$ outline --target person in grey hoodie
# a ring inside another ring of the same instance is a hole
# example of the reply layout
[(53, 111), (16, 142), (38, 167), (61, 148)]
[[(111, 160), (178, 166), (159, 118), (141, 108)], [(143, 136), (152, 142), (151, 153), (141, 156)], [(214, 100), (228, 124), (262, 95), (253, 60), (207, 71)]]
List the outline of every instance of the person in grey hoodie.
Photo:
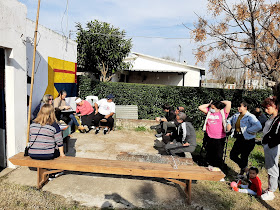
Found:
[(180, 112), (176, 117), (177, 120), (180, 124), (178, 128), (174, 133), (176, 135), (172, 135), (172, 137), (173, 141), (166, 144), (165, 146), (165, 150), (166, 150), (168, 154), (175, 156), (176, 155), (180, 156), (184, 156), (184, 152), (188, 152), (193, 153), (197, 145), (196, 142), (196, 135), (195, 130), (191, 123), (190, 122), (186, 122), (187, 117), (185, 113)]
[(262, 125), (256, 117), (255, 115), (251, 114), (248, 110), (248, 106), (247, 102), (243, 101), (238, 105), (238, 113), (235, 114), (227, 120), (227, 128), (228, 130), (232, 129), (234, 137), (237, 138), (235, 142), (230, 153), (230, 159), (237, 163), (240, 168), (240, 172), (238, 177), (241, 178), (246, 171), (247, 173), (248, 158), (251, 152), (255, 146), (255, 138), (258, 131), (262, 129)]

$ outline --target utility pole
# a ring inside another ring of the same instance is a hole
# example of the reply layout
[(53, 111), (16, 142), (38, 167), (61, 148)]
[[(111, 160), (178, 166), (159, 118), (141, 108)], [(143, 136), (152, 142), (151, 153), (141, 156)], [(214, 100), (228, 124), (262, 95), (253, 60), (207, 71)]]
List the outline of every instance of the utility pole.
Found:
[(181, 51), (181, 45), (179, 45), (179, 61), (180, 63)]
[(31, 83), (30, 90), (29, 107), (28, 113), (27, 132), (27, 145), (29, 141), (29, 132), (30, 126), (31, 114), (32, 100), (33, 88), (34, 80), (35, 62), (36, 54), (37, 40), (38, 24), (39, 16), (40, 4), (40, 0), (38, 0), (38, 4), (37, 13), (35, 29), (34, 34), (34, 42), (33, 59), (32, 68)]

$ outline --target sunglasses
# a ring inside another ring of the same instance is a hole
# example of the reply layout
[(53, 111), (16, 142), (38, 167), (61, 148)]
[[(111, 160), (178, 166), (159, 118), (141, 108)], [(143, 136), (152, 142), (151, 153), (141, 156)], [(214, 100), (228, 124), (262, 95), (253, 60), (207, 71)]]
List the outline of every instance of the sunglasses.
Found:
[(47, 99), (50, 101), (55, 99), (50, 98), (52, 99)]

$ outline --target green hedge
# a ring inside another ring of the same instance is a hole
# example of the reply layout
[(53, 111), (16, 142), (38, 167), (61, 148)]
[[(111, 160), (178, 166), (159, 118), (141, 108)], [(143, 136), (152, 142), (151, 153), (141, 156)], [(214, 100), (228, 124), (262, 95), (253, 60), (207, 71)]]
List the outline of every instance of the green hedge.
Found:
[(180, 106), (185, 107), (187, 115), (192, 119), (193, 125), (197, 128), (202, 127), (205, 117), (203, 113), (198, 110), (198, 106), (205, 103), (208, 103), (212, 100), (228, 100), (232, 101), (232, 108), (230, 115), (231, 115), (237, 111), (238, 101), (245, 100), (250, 103), (252, 107), (259, 106), (263, 99), (264, 99), (273, 93), (268, 90), (256, 90), (252, 91), (242, 90), (215, 89), (209, 88), (185, 87), (158, 85), (148, 85), (127, 83), (101, 82), (95, 82), (86, 76), (80, 76), (78, 79), (78, 90), (80, 98), (84, 98), (89, 95), (96, 95), (100, 99), (105, 97), (112, 92), (115, 96), (115, 103), (118, 105), (138, 105), (138, 113), (139, 119), (153, 119), (157, 116), (164, 116), (161, 106), (167, 103), (175, 107)]

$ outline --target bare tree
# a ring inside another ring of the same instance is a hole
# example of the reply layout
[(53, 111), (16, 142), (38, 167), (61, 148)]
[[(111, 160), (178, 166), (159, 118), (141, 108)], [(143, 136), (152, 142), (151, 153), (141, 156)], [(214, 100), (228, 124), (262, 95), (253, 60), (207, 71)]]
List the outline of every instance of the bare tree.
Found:
[[(234, 4), (230, 5), (227, 0), (208, 0), (208, 9), (212, 16), (211, 21), (198, 15), (198, 20), (191, 31), (192, 38), (201, 45), (195, 51), (197, 62), (205, 62), (207, 57), (211, 56), (209, 67), (211, 73), (221, 71), (221, 66), (225, 66), (229, 69), (237, 70), (244, 69), (248, 70), (253, 73), (257, 73), (263, 77), (268, 78), (279, 83), (280, 63), (280, 32), (279, 28), (280, 18), (280, 2), (266, 4), (264, 0), (242, 0), (238, 1)], [(239, 66), (231, 66), (227, 61), (238, 60)], [(213, 57), (214, 52), (222, 52), (219, 56)]]

